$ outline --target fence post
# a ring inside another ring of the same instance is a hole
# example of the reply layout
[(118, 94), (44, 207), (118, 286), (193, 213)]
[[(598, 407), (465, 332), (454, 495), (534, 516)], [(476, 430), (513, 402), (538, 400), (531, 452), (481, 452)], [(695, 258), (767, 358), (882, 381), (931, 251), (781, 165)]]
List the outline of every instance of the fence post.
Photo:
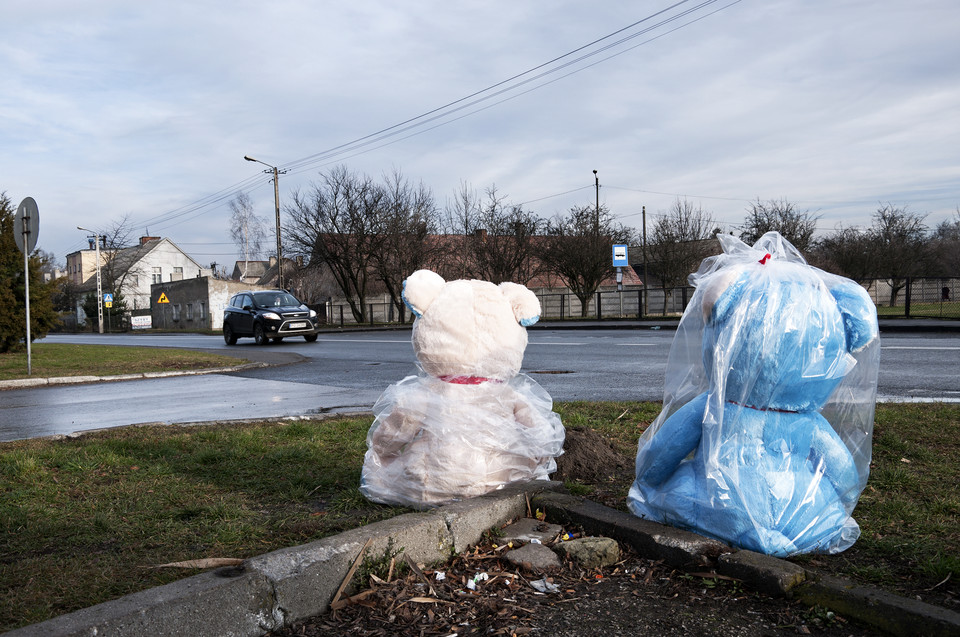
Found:
[(338, 306), (339, 310), (340, 326), (343, 329), (344, 325), (343, 304), (342, 306), (342, 304)]
[(372, 303), (368, 305), (369, 317), (370, 317), (369, 321), (371, 326), (374, 326), (373, 305)]
[(906, 296), (905, 301), (905, 314), (906, 318), (910, 318), (911, 300), (912, 277), (906, 277), (906, 285), (905, 292)]
[(596, 313), (597, 319), (602, 319), (602, 301), (601, 292), (598, 291), (596, 294)]

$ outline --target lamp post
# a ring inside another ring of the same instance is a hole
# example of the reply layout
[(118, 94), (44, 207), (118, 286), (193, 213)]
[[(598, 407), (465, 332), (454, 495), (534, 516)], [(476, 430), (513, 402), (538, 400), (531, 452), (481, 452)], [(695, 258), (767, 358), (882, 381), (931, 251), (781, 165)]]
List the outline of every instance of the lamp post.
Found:
[(95, 239), (95, 247), (97, 294), (98, 320), (99, 333), (103, 335), (103, 306), (102, 295), (101, 274), (100, 237), (99, 233), (83, 227), (77, 226), (77, 229), (88, 232), (93, 234)]
[(596, 170), (592, 170), (595, 177), (596, 203), (595, 218), (595, 232), (599, 237), (600, 217), (599, 194), (599, 179), (597, 173), (599, 172)]
[(278, 176), (287, 171), (281, 171), (276, 167), (246, 155), (243, 158), (248, 161), (259, 163), (266, 166), (271, 170), (263, 171), (269, 174), (272, 170), (275, 194), (276, 228), (276, 240), (278, 275), (278, 288), (284, 289), (281, 241), (280, 211), (279, 202)]

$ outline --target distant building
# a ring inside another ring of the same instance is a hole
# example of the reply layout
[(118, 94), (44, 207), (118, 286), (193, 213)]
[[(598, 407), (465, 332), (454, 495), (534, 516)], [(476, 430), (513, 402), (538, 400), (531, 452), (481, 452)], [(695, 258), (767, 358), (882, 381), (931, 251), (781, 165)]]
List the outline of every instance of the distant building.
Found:
[[(230, 279), (253, 285), (277, 288), (278, 270), (276, 257), (270, 257), (268, 261), (237, 261)], [(286, 282), (291, 281), (298, 271), (298, 263), (290, 259), (283, 259), (285, 287), (289, 287)]]
[[(118, 292), (123, 295), (128, 310), (150, 309), (150, 288), (152, 284), (213, 275), (211, 270), (202, 266), (167, 238), (143, 236), (137, 245), (116, 250), (107, 250), (101, 247), (100, 254), (101, 260), (100, 267), (103, 292), (109, 291), (111, 287), (110, 277), (117, 281)], [(92, 239), (90, 247), (67, 255), (67, 275), (72, 283), (78, 286), (81, 299), (78, 303), (78, 317), (83, 323), (82, 297), (89, 293), (96, 293), (96, 251)]]

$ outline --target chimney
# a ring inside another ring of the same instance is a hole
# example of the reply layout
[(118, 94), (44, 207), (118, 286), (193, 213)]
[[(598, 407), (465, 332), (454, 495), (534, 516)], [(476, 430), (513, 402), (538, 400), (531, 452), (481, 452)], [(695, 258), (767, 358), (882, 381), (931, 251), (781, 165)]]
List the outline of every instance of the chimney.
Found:
[(147, 236), (141, 236), (140, 239), (140, 246), (142, 246), (148, 242), (150, 241), (159, 240), (160, 238), (161, 237)]
[(480, 241), (485, 242), (487, 238), (487, 230), (482, 228), (476, 229), (474, 233), (476, 238), (480, 239)]
[(270, 256), (269, 259), (269, 267), (273, 267), (277, 265), (277, 258), (274, 256)]

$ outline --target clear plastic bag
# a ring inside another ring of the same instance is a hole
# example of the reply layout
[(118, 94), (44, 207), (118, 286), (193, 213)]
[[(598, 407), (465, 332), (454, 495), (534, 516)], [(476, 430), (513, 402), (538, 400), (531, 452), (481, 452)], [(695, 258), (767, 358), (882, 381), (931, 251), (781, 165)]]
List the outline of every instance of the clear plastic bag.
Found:
[(425, 508), (487, 493), (511, 483), (538, 479), (545, 480), (556, 468), (555, 457), (561, 455), (565, 432), (558, 415), (552, 411), (552, 399), (540, 385), (522, 373), (504, 382), (493, 380), (471, 384), (448, 382), (421, 372), (420, 376), (410, 376), (388, 388), (374, 406), (375, 420), (368, 433), (366, 453), (361, 478), (361, 493), (371, 501)]
[(879, 342), (875, 306), (859, 284), (808, 266), (798, 251), (774, 231), (750, 247), (730, 235), (719, 235), (724, 253), (707, 259), (689, 280), (697, 289), (680, 322), (667, 365), (663, 410), (639, 440), (635, 480), (628, 496), (628, 506), (634, 515), (696, 531), (739, 547), (779, 556), (811, 552), (839, 553), (853, 544), (860, 534), (852, 512), (868, 478), (879, 355)]

